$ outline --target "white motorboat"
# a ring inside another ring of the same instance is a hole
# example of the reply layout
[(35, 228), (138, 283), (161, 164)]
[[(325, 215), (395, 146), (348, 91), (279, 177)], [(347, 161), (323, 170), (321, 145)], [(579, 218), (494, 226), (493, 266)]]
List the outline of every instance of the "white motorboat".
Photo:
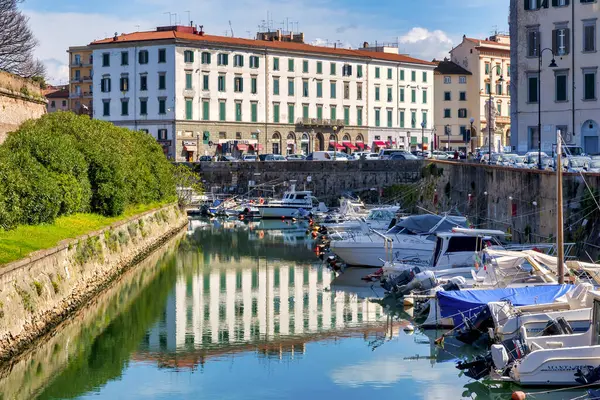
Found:
[(359, 266), (381, 267), (387, 260), (402, 260), (411, 259), (427, 261), (431, 259), (436, 241), (435, 232), (448, 232), (457, 227), (466, 227), (466, 218), (454, 216), (422, 215), (404, 217), (398, 224), (384, 234), (372, 230), (368, 233), (337, 237), (331, 234), (330, 250), (348, 265)]
[(318, 200), (312, 196), (312, 191), (295, 191), (295, 184), (291, 184), (290, 190), (285, 192), (281, 200), (273, 200), (266, 204), (255, 205), (259, 212), (262, 218), (296, 218), (303, 217), (313, 212), (318, 206)]
[(340, 222), (328, 223), (321, 223), (320, 226), (326, 228), (329, 233), (353, 231), (359, 231), (368, 232), (370, 229), (384, 232), (390, 229), (396, 224), (397, 218), (397, 214), (400, 210), (400, 207), (394, 206), (393, 207), (375, 208), (370, 210), (365, 218), (358, 215), (350, 216), (350, 218)]

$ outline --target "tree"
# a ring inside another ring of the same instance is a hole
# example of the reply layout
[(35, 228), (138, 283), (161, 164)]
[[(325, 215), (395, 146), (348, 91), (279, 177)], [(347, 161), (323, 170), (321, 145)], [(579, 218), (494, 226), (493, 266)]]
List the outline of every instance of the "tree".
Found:
[(29, 19), (16, 6), (24, 0), (0, 0), (0, 69), (27, 78), (45, 75), (45, 68), (42, 62), (34, 58), (33, 52), (38, 43), (28, 25)]
[(189, 167), (184, 164), (179, 164), (173, 167), (174, 180), (176, 185), (178, 203), (181, 208), (191, 205), (193, 194), (199, 195), (203, 193), (204, 189), (202, 183), (198, 174), (196, 173)]

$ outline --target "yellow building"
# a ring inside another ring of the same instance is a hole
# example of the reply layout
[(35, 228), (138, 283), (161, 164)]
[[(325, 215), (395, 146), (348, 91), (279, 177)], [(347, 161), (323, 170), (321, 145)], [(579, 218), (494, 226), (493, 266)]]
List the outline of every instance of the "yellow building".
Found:
[(68, 48), (69, 60), (69, 110), (79, 114), (83, 114), (92, 115), (93, 95), (93, 65), (92, 50), (87, 46), (77, 46)]

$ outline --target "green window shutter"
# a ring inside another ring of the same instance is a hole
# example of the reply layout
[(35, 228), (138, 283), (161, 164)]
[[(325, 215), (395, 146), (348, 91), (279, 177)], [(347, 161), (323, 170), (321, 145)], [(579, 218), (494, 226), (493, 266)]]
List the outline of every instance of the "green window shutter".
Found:
[(380, 100), (380, 89), (379, 87), (375, 87), (375, 100), (378, 101)]
[(235, 102), (236, 114), (236, 121), (239, 122), (242, 120), (242, 105), (243, 104)]
[(380, 69), (381, 68), (377, 67), (375, 69), (375, 78), (379, 79), (380, 77)]
[(307, 105), (303, 105), (303, 118), (307, 119), (308, 117), (309, 119), (309, 107)]
[(273, 94), (275, 95), (279, 95), (279, 80), (278, 78), (274, 78), (273, 81)]
[(279, 58), (274, 58), (273, 61), (273, 70), (275, 71), (279, 71)]
[(122, 108), (121, 113), (121, 114), (125, 116), (128, 115), (128, 101), (126, 100), (122, 100), (121, 103)]
[(208, 131), (204, 131), (203, 134), (203, 144), (208, 144), (210, 140), (210, 132)]
[(226, 103), (224, 102), (220, 102), (219, 105), (219, 120), (221, 121), (225, 121), (226, 119)]
[(166, 100), (162, 99), (159, 99), (159, 114), (166, 114)]
[(253, 78), (255, 77), (251, 78), (251, 92), (252, 94), (256, 94), (257, 92), (257, 78)]
[(336, 82), (331, 82), (330, 85), (330, 98), (332, 99), (336, 99), (336, 95), (337, 95), (336, 91), (337, 85), (336, 87)]
[(332, 62), (330, 65), (330, 74), (332, 75), (336, 75), (336, 64)]
[(400, 102), (404, 102), (405, 100), (405, 93), (404, 88), (401, 88), (400, 91)]
[(140, 115), (147, 115), (147, 100), (140, 100)]
[(378, 128), (380, 125), (380, 110), (376, 109), (375, 112), (375, 124)]
[(418, 144), (417, 137), (411, 136), (411, 145), (415, 145)]
[(392, 110), (388, 110), (387, 113), (387, 127), (391, 128), (392, 126)]
[(411, 101), (412, 103), (416, 103), (416, 90), (414, 89), (412, 89), (411, 96)]
[(392, 102), (393, 100), (392, 92), (392, 88), (390, 87), (388, 87), (387, 90), (387, 100), (388, 102)]
[(317, 82), (317, 97), (320, 98), (323, 96), (323, 92), (322, 94), (323, 89), (322, 86), (322, 82)]
[(294, 106), (293, 104), (289, 104), (288, 107), (288, 123), (293, 124), (294, 122), (295, 117), (294, 114)]
[(344, 123), (346, 126), (350, 125), (350, 120), (349, 122), (350, 114), (350, 108), (348, 107), (344, 107)]
[(192, 74), (190, 73), (186, 73), (186, 89), (192, 89)]
[(209, 75), (203, 75), (203, 90), (209, 90)]
[(416, 112), (412, 111), (414, 112), (411, 112), (411, 128), (416, 128)]
[(251, 116), (252, 122), (257, 122), (257, 103), (251, 103)]
[(323, 110), (322, 106), (318, 105), (317, 108), (317, 118), (318, 120), (322, 120), (323, 118)]
[(280, 115), (279, 117), (280, 111), (280, 105), (278, 104), (274, 104), (273, 109), (273, 119), (274, 123), (279, 123), (280, 121)]
[(290, 58), (289, 60), (288, 58), (288, 70), (289, 72), (293, 72), (294, 70), (294, 59)]
[(401, 128), (404, 128), (405, 126), (405, 113), (404, 111), (400, 111), (400, 119), (399, 124)]
[(392, 79), (393, 73), (392, 69), (390, 68), (388, 68), (388, 73), (387, 71), (388, 79)]
[(308, 73), (308, 62), (307, 60), (303, 60), (303, 73)]
[(317, 74), (322, 74), (322, 63), (323, 62), (319, 61), (317, 63)]
[(363, 112), (362, 108), (358, 108), (360, 109), (357, 109), (357, 124), (358, 126), (362, 126), (362, 116)]
[(193, 116), (193, 111), (192, 106), (193, 108), (193, 103), (191, 99), (187, 99), (185, 100), (186, 110), (186, 119), (188, 120), (192, 120)]
[(332, 120), (336, 120), (337, 118), (336, 111), (337, 113), (337, 108), (334, 106), (333, 105), (330, 109), (331, 118)]
[(422, 93), (422, 98), (423, 104), (427, 104), (427, 92), (425, 89)]
[(207, 121), (208, 120), (210, 119), (209, 112), (209, 102), (207, 101), (203, 101), (203, 120)]
[(362, 65), (358, 65), (357, 68), (357, 77), (359, 78), (363, 76), (363, 72)]
[(422, 72), (422, 80), (425, 84), (427, 81), (427, 72), (423, 71), (425, 72)]
[(405, 77), (405, 72), (402, 68), (400, 71), (400, 80), (403, 81), (404, 81)]
[(288, 82), (288, 94), (289, 96), (293, 96), (294, 94), (294, 81), (293, 79), (289, 79)]
[(416, 71), (411, 71), (411, 81), (415, 82), (416, 80)]

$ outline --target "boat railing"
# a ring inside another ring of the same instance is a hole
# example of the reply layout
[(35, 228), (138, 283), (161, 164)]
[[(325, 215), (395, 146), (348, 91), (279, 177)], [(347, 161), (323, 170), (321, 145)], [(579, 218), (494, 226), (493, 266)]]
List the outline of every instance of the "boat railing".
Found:
[[(558, 251), (556, 243), (539, 243), (535, 244), (509, 244), (504, 246), (505, 250), (518, 251), (533, 250), (537, 250), (542, 252), (550, 256), (557, 256)], [(575, 246), (575, 243), (564, 243), (564, 251), (565, 259), (575, 259), (575, 256), (571, 255), (571, 252)]]

